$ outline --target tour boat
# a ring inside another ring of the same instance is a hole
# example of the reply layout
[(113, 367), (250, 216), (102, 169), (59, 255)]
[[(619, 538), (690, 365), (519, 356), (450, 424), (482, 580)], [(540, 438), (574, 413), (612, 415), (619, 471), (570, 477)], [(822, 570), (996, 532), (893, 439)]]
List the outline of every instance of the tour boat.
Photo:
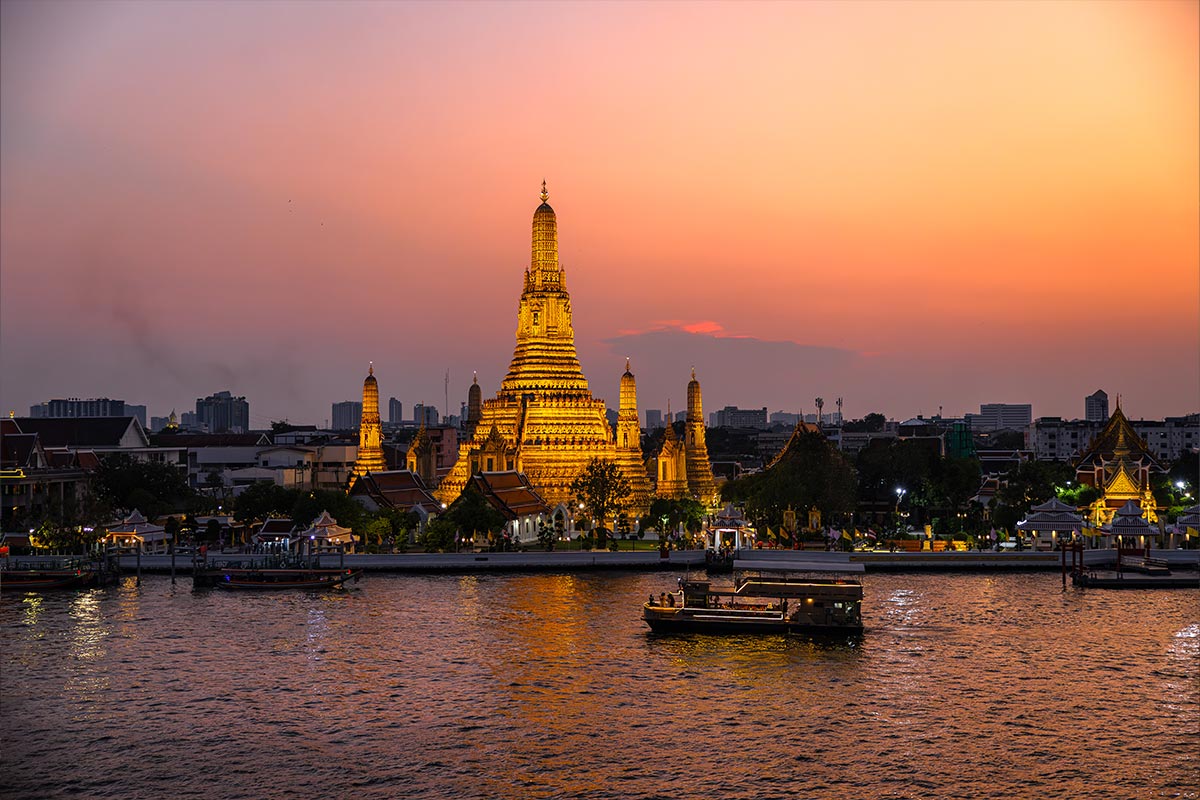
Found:
[(226, 569), (199, 571), (194, 577), (194, 587), (213, 587), (226, 590), (247, 591), (297, 590), (318, 591), (340, 588), (348, 581), (358, 582), (362, 570), (320, 569)]
[(764, 577), (741, 577), (733, 587), (713, 588), (709, 581), (680, 579), (680, 591), (661, 595), (644, 604), (643, 618), (654, 633), (857, 633), (862, 631), (861, 606), (863, 590), (860, 581), (849, 579)]

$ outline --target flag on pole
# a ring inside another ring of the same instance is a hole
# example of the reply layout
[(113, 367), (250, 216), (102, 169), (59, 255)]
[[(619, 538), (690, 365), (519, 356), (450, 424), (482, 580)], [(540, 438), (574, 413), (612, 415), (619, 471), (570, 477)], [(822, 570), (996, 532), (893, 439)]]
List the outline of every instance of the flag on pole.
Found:
[(841, 532), (841, 538), (848, 541), (852, 541), (852, 538), (850, 534), (847, 530), (843, 529)]
[(1200, 529), (1188, 526), (1186, 531), (1187, 537), (1190, 538), (1200, 538)]

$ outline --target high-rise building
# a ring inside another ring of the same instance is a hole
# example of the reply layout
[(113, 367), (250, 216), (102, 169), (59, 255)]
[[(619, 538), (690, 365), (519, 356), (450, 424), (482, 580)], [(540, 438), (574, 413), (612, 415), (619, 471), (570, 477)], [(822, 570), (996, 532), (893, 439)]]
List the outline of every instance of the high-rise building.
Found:
[(198, 398), (196, 402), (196, 419), (199, 426), (206, 429), (210, 433), (244, 433), (249, 431), (249, 418), (248, 403), (244, 397), (235, 397), (228, 391), (221, 391), (204, 398)]
[(755, 409), (742, 409), (737, 407), (727, 406), (720, 410), (713, 412), (712, 417), (712, 427), (746, 428), (763, 429), (767, 428), (767, 408)]
[(1109, 418), (1109, 410), (1108, 395), (1102, 390), (1098, 390), (1085, 398), (1085, 420), (1096, 422), (1106, 422)]
[(646, 421), (646, 430), (649, 431), (664, 427), (663, 420), (663, 413), (661, 409), (649, 409), (645, 411)]
[(125, 416), (133, 416), (137, 418), (142, 426), (146, 428), (147, 418), (147, 409), (146, 405), (136, 405), (125, 403)]
[(388, 407), (388, 421), (392, 424), (398, 424), (403, 422), (403, 405), (396, 397), (390, 397)]
[(373, 374), (373, 364), (370, 364), (368, 375), (364, 381), (359, 428), (359, 445), (350, 483), (369, 472), (381, 472), (387, 470), (382, 448), (382, 435), (379, 411), (379, 397), (377, 380)]
[[(106, 398), (68, 398), (64, 399), (54, 399), (30, 407), (30, 417), (37, 418), (47, 417), (52, 418), (113, 417), (135, 416), (127, 407), (125, 401)], [(141, 406), (143, 413), (146, 407)]]
[(430, 427), (438, 425), (440, 420), (438, 409), (434, 406), (429, 406), (419, 403), (413, 406), (413, 422), (419, 425), (425, 425)]
[(363, 414), (363, 403), (355, 401), (345, 401), (332, 404), (331, 418), (332, 422), (332, 429), (338, 431), (350, 431), (358, 428)]
[(965, 414), (964, 418), (974, 431), (989, 431), (1005, 429), (1011, 429), (1015, 430), (1027, 428), (1032, 421), (1031, 404), (1015, 404), (994, 403), (981, 405), (979, 414)]
[[(571, 482), (595, 458), (615, 462), (634, 486), (634, 497), (641, 491), (636, 485), (649, 486), (645, 469), (628, 470), (626, 459), (619, 457), (617, 441), (605, 417), (605, 403), (593, 397), (579, 363), (574, 342), (570, 299), (558, 256), (557, 221), (543, 184), (542, 201), (533, 214), (530, 265), (523, 275), (523, 289), (519, 303), (515, 351), (497, 397), (482, 402), (479, 421), (472, 436), (461, 443), (458, 460), (437, 491), (440, 502), (454, 502), (474, 472), (521, 471), (544, 502), (552, 508), (572, 501)], [(645, 513), (646, 506), (628, 509), (632, 514)]]

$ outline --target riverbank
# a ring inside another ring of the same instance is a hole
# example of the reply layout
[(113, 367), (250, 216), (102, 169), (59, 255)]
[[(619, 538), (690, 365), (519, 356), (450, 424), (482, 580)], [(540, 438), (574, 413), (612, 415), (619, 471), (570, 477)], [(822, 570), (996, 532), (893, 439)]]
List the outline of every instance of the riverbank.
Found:
[[(658, 551), (602, 551), (481, 553), (335, 554), (320, 556), (320, 566), (360, 569), (366, 572), (418, 573), (569, 572), (621, 570), (677, 571), (705, 569), (706, 553), (702, 550), (675, 550), (662, 557)], [(735, 553), (734, 566), (752, 569), (808, 569), (819, 568), (852, 572), (953, 572), (1050, 571), (1061, 570), (1061, 554), (1048, 552), (975, 552), (915, 553), (748, 550)], [(1154, 557), (1167, 559), (1174, 568), (1200, 568), (1200, 550), (1181, 551), (1154, 551)], [(264, 559), (262, 555), (210, 551), (209, 565), (249, 566)], [(170, 573), (170, 555), (141, 555), (140, 569), (145, 573)], [(1098, 567), (1115, 560), (1115, 551), (1096, 550), (1084, 552), (1085, 565)], [(176, 556), (175, 571), (180, 574), (190, 574), (191, 557)], [(121, 556), (121, 568), (129, 573), (138, 570), (138, 556)]]

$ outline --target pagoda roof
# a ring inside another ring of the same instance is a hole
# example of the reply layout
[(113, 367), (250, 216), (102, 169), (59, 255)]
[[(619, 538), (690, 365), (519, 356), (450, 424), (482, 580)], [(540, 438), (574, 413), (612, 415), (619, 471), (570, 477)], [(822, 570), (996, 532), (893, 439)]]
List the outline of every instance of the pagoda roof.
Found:
[(368, 472), (357, 479), (349, 492), (351, 496), (366, 496), (383, 506), (406, 512), (419, 506), (429, 513), (440, 509), (440, 505), (428, 490), (420, 476), (409, 470), (387, 470), (389, 471)]
[(1094, 438), (1088, 448), (1076, 463), (1077, 468), (1093, 467), (1097, 461), (1103, 463), (1115, 460), (1124, 460), (1147, 462), (1152, 466), (1161, 469), (1151, 453), (1145, 441), (1137, 433), (1118, 405), (1103, 429)]
[(1055, 498), (1033, 507), (1026, 519), (1019, 522), (1017, 527), (1022, 530), (1048, 530), (1063, 531), (1072, 530), (1077, 531), (1082, 529), (1083, 525), (1082, 519), (1075, 508)]
[(149, 446), (149, 439), (135, 416), (117, 417), (37, 418), (16, 418), (22, 432), (38, 434), (43, 447), (95, 447), (120, 448), (131, 430), (138, 445)]
[(1144, 519), (1142, 509), (1139, 504), (1134, 501), (1130, 500), (1116, 512), (1110, 526), (1110, 533), (1114, 535), (1138, 535), (1155, 534), (1158, 532)]
[(548, 514), (551, 510), (530, 483), (526, 473), (515, 471), (481, 472), (472, 476), (471, 482), (480, 492), (490, 505), (509, 520), (535, 514)]
[(357, 540), (350, 528), (339, 526), (336, 521), (326, 509), (322, 512), (301, 535), (306, 537), (323, 540), (328, 543), (343, 544), (354, 544)]
[(1200, 503), (1187, 509), (1179, 515), (1176, 522), (1176, 526), (1187, 526), (1200, 528)]
[(819, 425), (801, 420), (796, 425), (791, 435), (785, 445), (765, 469), (769, 470), (782, 460), (789, 454), (793, 447), (801, 436), (816, 434), (824, 437), (824, 435)]
[(209, 434), (205, 433), (189, 434), (163, 432), (150, 435), (150, 442), (156, 446), (192, 448), (207, 447), (246, 447), (271, 445), (271, 440), (265, 433), (231, 433)]
[(34, 433), (5, 433), (0, 440), (0, 466), (7, 468), (36, 468), (38, 464), (37, 455), (38, 443), (38, 435)]

